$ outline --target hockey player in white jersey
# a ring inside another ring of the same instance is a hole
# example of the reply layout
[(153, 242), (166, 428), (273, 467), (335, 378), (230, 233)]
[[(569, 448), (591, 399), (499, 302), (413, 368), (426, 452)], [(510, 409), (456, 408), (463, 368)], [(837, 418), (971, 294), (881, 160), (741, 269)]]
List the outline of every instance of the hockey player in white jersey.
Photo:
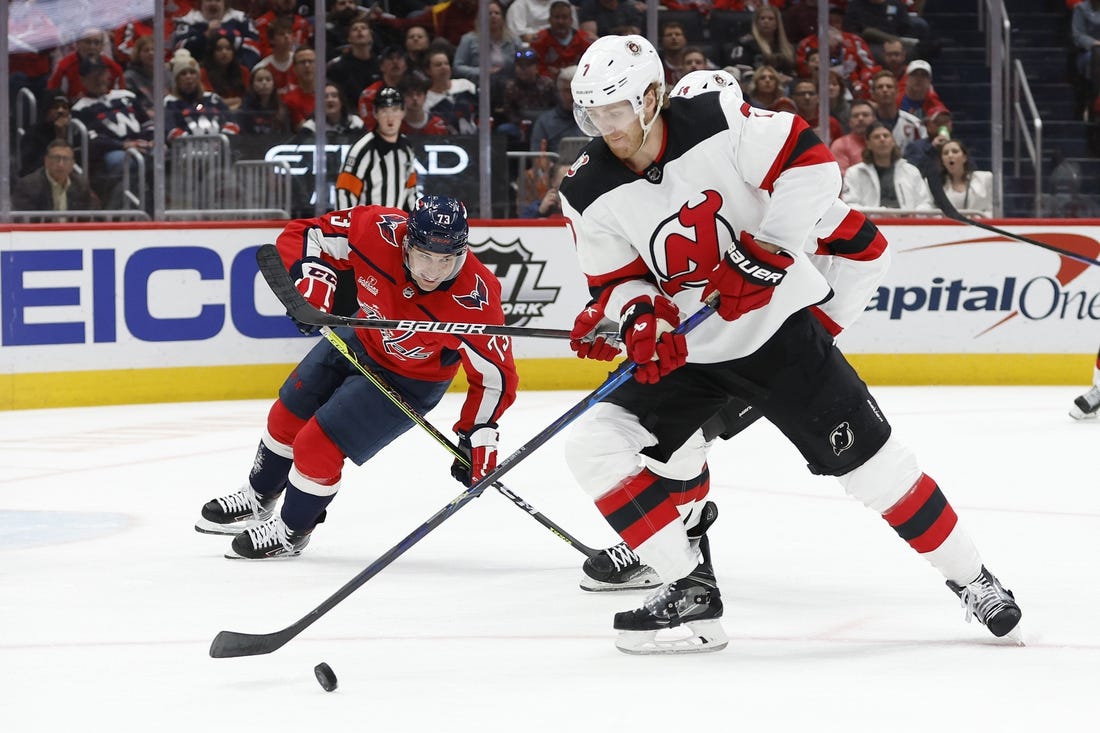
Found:
[[(572, 84), (577, 122), (585, 133), (598, 137), (582, 153), (561, 186), (563, 209), (575, 233), (578, 257), (596, 302), (619, 322), (628, 357), (639, 364), (634, 380), (578, 419), (567, 442), (566, 455), (572, 474), (624, 541), (665, 583), (637, 609), (615, 615), (619, 649), (636, 653), (715, 650), (725, 647), (721, 597), (711, 564), (707, 532), (716, 512), (689, 510), (700, 496), (650, 469), (644, 461), (669, 462), (683, 445), (703, 437), (699, 428), (736, 398), (745, 401), (773, 423), (802, 453), (813, 473), (837, 476), (847, 492), (878, 513), (942, 574), (969, 611), (999, 637), (1014, 630), (1022, 614), (1012, 595), (986, 569), (977, 550), (935, 481), (921, 471), (911, 450), (894, 436), (885, 416), (811, 308), (828, 315), (833, 289), (803, 248), (833, 210), (840, 188), (839, 168), (827, 149), (800, 117), (750, 108), (735, 89), (667, 101), (661, 63), (651, 43), (639, 36), (605, 36), (585, 51)], [(685, 336), (668, 332), (716, 293), (718, 313)], [(680, 625), (691, 631), (688, 637), (668, 642), (656, 633)]]

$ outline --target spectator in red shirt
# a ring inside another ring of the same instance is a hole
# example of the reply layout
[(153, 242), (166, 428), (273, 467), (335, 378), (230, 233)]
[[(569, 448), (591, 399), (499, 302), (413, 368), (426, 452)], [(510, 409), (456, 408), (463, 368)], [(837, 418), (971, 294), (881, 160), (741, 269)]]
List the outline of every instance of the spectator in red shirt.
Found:
[(449, 130), (445, 121), (439, 116), (428, 112), (425, 106), (427, 92), (430, 86), (429, 80), (418, 72), (405, 77), (400, 90), (404, 98), (405, 108), (405, 116), (400, 129), (402, 135), (427, 135), (432, 136), (449, 134)]
[(459, 44), (463, 35), (474, 29), (478, 10), (478, 0), (446, 0), (429, 7), (422, 11), (403, 18), (398, 18), (383, 13), (380, 6), (375, 5), (371, 12), (371, 21), (379, 26), (404, 32), (414, 26), (423, 26), (431, 30), (435, 37), (442, 37), (455, 47)]
[(550, 6), (549, 20), (550, 25), (537, 33), (529, 46), (540, 56), (539, 73), (551, 79), (555, 79), (562, 68), (576, 65), (586, 49), (595, 41), (595, 37), (574, 27), (573, 20), (573, 5), (567, 0), (553, 0)]
[(294, 46), (292, 25), (286, 19), (278, 18), (268, 26), (266, 34), (272, 47), (272, 53), (259, 61), (252, 69), (253, 74), (258, 68), (269, 68), (274, 78), (277, 90), (280, 95), (285, 94), (296, 82), (293, 69), (293, 58)]
[(840, 166), (842, 176), (848, 168), (862, 161), (862, 154), (866, 144), (866, 130), (875, 119), (874, 105), (868, 100), (854, 100), (851, 104), (849, 120), (849, 132), (835, 139), (830, 145), (830, 149)]
[[(814, 129), (818, 128), (819, 118), (819, 95), (815, 81), (808, 79), (798, 79), (792, 86), (791, 96), (793, 100), (798, 114)], [(829, 140), (835, 140), (843, 135), (843, 130), (839, 121), (830, 114), (829, 119)]]
[(296, 81), (283, 96), (283, 100), (287, 107), (290, 114), (292, 128), (297, 131), (301, 124), (313, 114), (315, 103), (315, 82), (314, 78), (316, 61), (316, 55), (313, 48), (298, 48), (294, 53), (293, 69)]
[(267, 33), (267, 29), (275, 19), (282, 18), (288, 20), (291, 24), (292, 35), (295, 48), (312, 44), (312, 25), (302, 16), (296, 12), (297, 0), (270, 0), (270, 10), (256, 18), (253, 22), (259, 38), (259, 50), (261, 57), (270, 55), (272, 51), (271, 43)]
[(105, 33), (100, 29), (91, 28), (84, 31), (77, 41), (75, 50), (59, 60), (47, 83), (47, 89), (55, 91), (68, 97), (70, 101), (75, 101), (84, 95), (84, 88), (79, 70), (81, 60), (101, 58), (108, 73), (108, 89), (120, 88), (123, 70), (113, 59), (103, 53), (105, 42)]

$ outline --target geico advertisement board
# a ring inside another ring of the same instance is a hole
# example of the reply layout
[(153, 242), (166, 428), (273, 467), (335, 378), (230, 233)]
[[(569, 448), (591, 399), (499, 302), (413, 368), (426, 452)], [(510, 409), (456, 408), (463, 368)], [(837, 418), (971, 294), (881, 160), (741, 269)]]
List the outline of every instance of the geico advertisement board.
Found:
[[(858, 323), (838, 340), (844, 350), (851, 353), (902, 353), (959, 354), (1006, 353), (1055, 354), (1092, 352), (1100, 332), (1095, 326), (1100, 317), (1100, 275), (1095, 267), (1064, 255), (965, 225), (881, 226), (890, 244), (892, 264)], [(1042, 223), (1031, 226), (1013, 226), (1010, 231), (1094, 260), (1100, 257), (1100, 226), (1053, 226)]]
[[(258, 244), (272, 241), (280, 230), (277, 226), (229, 227), (193, 224), (142, 229), (129, 227), (49, 230), (19, 228), (0, 234), (0, 368), (3, 374), (141, 368), (294, 363), (312, 342), (299, 334), (257, 272), (253, 251)], [(1089, 353), (1093, 348), (1100, 311), (1100, 276), (1085, 264), (1043, 249), (964, 226), (941, 224), (883, 226), (892, 250), (892, 265), (858, 324), (841, 336), (841, 345), (850, 353)], [(588, 296), (567, 228), (552, 226), (473, 226), (470, 245), (501, 281), (508, 325), (569, 328)], [(1050, 225), (1017, 227), (1021, 234), (1094, 258), (1100, 255), (1100, 227)], [(516, 358), (571, 357), (564, 340), (516, 338)]]
[[(19, 373), (167, 367), (295, 363), (312, 342), (301, 336), (256, 270), (255, 248), (279, 235), (279, 228), (196, 228), (192, 226), (151, 230), (11, 231), (0, 236), (0, 371)], [(564, 227), (471, 228), (471, 248), (494, 270), (502, 283), (508, 324), (568, 327), (586, 299), (584, 282)], [(515, 339), (515, 352), (518, 358), (572, 355), (564, 340)]]

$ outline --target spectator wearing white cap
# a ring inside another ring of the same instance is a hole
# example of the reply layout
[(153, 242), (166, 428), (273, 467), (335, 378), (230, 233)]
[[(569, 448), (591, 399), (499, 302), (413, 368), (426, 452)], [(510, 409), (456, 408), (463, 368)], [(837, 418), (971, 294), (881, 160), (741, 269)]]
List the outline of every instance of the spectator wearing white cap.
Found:
[(898, 85), (897, 107), (923, 120), (928, 115), (932, 109), (946, 106), (935, 91), (932, 85), (932, 68), (928, 61), (918, 58), (907, 65), (905, 74)]

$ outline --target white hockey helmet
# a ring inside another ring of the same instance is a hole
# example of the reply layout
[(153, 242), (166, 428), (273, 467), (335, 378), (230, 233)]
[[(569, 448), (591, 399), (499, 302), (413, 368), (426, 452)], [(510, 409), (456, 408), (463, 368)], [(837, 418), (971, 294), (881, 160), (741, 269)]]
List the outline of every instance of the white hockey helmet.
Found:
[(719, 91), (730, 89), (739, 103), (743, 101), (743, 94), (739, 82), (730, 74), (723, 70), (696, 70), (685, 75), (673, 85), (670, 96), (675, 97), (691, 98), (703, 93)]
[[(613, 36), (599, 37), (585, 52), (578, 63), (578, 70), (570, 85), (574, 101), (574, 117), (581, 131), (595, 138), (604, 134), (589, 115), (590, 110), (624, 101), (629, 102), (636, 115), (642, 116), (644, 108), (644, 95), (651, 85), (657, 84), (658, 109), (664, 97), (665, 88), (663, 64), (655, 48), (647, 39), (639, 35)], [(642, 126), (646, 135), (656, 118), (656, 113), (648, 124), (642, 118)]]

